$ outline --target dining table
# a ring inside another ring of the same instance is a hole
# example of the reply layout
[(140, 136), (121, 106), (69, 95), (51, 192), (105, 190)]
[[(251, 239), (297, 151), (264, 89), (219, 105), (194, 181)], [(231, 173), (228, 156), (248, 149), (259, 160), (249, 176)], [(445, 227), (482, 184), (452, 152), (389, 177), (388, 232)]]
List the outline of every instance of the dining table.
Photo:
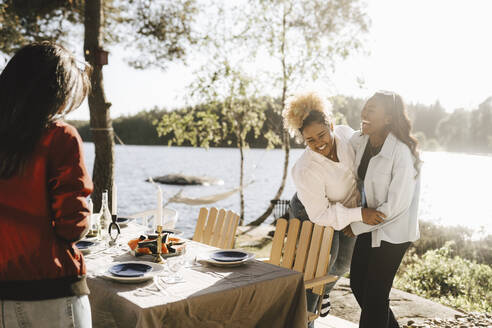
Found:
[(153, 264), (152, 278), (146, 281), (134, 283), (125, 283), (112, 278), (108, 270), (113, 265), (128, 261), (152, 261), (153, 256), (149, 255), (137, 257), (131, 254), (127, 243), (130, 239), (137, 238), (146, 231), (144, 226), (131, 222), (127, 227), (121, 229), (121, 234), (116, 242), (111, 245), (106, 241), (100, 241), (84, 258), (87, 270), (87, 279), (90, 291), (89, 297), (92, 315), (93, 327), (188, 327), (192, 328), (205, 327), (215, 328), (226, 327), (269, 327), (307, 327), (306, 296), (303, 277), (301, 273), (253, 259), (235, 267), (210, 265), (206, 260), (210, 253), (218, 248), (183, 238), (185, 242), (185, 250), (182, 255), (166, 258), (162, 264)]

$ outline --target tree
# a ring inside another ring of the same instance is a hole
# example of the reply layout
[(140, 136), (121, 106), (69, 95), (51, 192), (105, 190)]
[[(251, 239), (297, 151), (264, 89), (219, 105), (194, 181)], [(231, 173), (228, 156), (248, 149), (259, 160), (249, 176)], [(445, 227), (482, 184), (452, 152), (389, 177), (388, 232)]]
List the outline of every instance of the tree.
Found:
[(333, 113), (336, 114), (338, 113), (344, 116), (349, 126), (356, 130), (360, 130), (360, 124), (361, 120), (360, 115), (361, 115), (361, 111), (365, 103), (364, 99), (346, 96), (335, 96), (331, 98), (331, 102), (333, 106)]
[(470, 113), (470, 135), (471, 146), (473, 147), (472, 151), (481, 152), (492, 152), (492, 97), (490, 97), (480, 104), (478, 108)]
[(413, 124), (413, 130), (417, 132), (420, 131), (424, 133), (427, 138), (436, 138), (437, 127), (438, 123), (448, 116), (445, 110), (442, 106), (438, 100), (433, 105), (429, 106), (424, 105), (420, 104), (411, 104), (407, 106), (408, 112), (412, 118)]
[(106, 0), (5, 0), (0, 5), (0, 21), (2, 32), (0, 39), (0, 52), (6, 55), (10, 55), (23, 45), (29, 42), (49, 39), (68, 44), (81, 44), (82, 36), (79, 32), (83, 29), (83, 52), (86, 60), (93, 65), (94, 71), (91, 77), (92, 89), (88, 99), (91, 119), (91, 129), (93, 133), (96, 154), (94, 163), (93, 178), (95, 186), (93, 197), (96, 209), (100, 206), (102, 190), (107, 189), (111, 192), (113, 182), (114, 146), (112, 124), (109, 111), (111, 105), (104, 94), (102, 64), (95, 59), (102, 47), (114, 44), (121, 44), (133, 50), (136, 56), (129, 59), (129, 64), (137, 68), (142, 68), (152, 65), (164, 68), (169, 61), (183, 58), (189, 46), (193, 43), (192, 28), (193, 16), (197, 11), (194, 0), (157, 1), (145, 0), (136, 1)]
[(437, 128), (438, 136), (440, 144), (444, 146), (447, 151), (466, 151), (469, 144), (470, 136), (470, 112), (463, 109), (456, 109), (453, 113), (439, 123)]
[[(266, 117), (265, 111), (266, 105), (263, 98), (258, 97), (257, 83), (252, 77), (245, 74), (247, 58), (254, 56), (256, 47), (248, 31), (252, 28), (245, 16), (249, 14), (244, 5), (240, 6), (228, 4), (214, 6), (213, 19), (203, 28), (207, 30), (206, 34), (211, 38), (204, 39), (200, 46), (205, 50), (201, 53), (208, 53), (205, 64), (195, 72), (196, 80), (190, 85), (191, 96), (195, 102), (205, 104), (205, 109), (195, 114), (189, 113), (178, 115), (174, 113), (166, 114), (159, 123), (158, 130), (160, 135), (174, 133), (175, 138), (171, 142), (178, 144), (188, 141), (194, 146), (199, 145), (208, 146), (210, 142), (219, 143), (226, 141), (230, 143), (234, 141), (240, 155), (240, 176), (239, 180), (240, 194), (240, 224), (244, 224), (244, 149), (248, 147), (247, 136), (252, 133), (256, 139), (262, 131)], [(271, 131), (263, 131), (269, 147), (273, 146), (278, 141), (275, 134)]]
[[(334, 68), (336, 60), (346, 58), (352, 51), (357, 50), (362, 46), (360, 36), (367, 31), (369, 22), (359, 1), (355, 0), (315, 0), (311, 1), (293, 0), (255, 0), (255, 13), (251, 16), (255, 19), (256, 28), (254, 32), (265, 50), (276, 61), (276, 68), (270, 71), (271, 81), (278, 91), (281, 101), (278, 111), (282, 112), (285, 107), (287, 96), (297, 88), (310, 80), (329, 79), (327, 73)], [(290, 137), (278, 122), (273, 122), (272, 130), (280, 131), (285, 152), (282, 178), (279, 188), (272, 199), (277, 200), (281, 197), (288, 173), (290, 145)], [(264, 213), (249, 225), (258, 225), (265, 221), (273, 210), (274, 203), (271, 203)]]
[[(244, 149), (249, 147), (246, 137), (252, 132), (256, 139), (259, 135), (266, 117), (264, 111), (265, 105), (262, 100), (254, 97), (255, 91), (251, 79), (224, 63), (223, 72), (217, 72), (213, 82), (209, 80), (204, 80), (197, 87), (204, 100), (209, 98), (209, 102), (196, 107), (194, 111), (184, 113), (172, 112), (165, 114), (157, 124), (158, 135), (164, 136), (172, 133), (174, 135), (169, 144), (181, 145), (188, 141), (192, 146), (207, 147), (211, 145), (223, 142), (234, 143), (240, 154), (240, 175), (239, 179), (240, 195), (240, 224), (244, 224), (244, 189), (245, 185), (244, 160)], [(219, 102), (214, 95), (216, 88), (225, 83), (228, 87), (228, 93)]]

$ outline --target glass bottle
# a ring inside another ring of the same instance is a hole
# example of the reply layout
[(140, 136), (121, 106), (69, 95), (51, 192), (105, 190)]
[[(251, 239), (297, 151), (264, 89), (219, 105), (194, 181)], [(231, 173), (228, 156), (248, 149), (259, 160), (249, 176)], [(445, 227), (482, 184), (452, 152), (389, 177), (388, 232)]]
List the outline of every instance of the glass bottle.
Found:
[(102, 202), (99, 221), (99, 225), (101, 232), (100, 231), (101, 237), (101, 239), (108, 239), (109, 235), (108, 231), (109, 225), (111, 222), (111, 214), (109, 210), (108, 199), (108, 191), (106, 190), (105, 189), (102, 195)]
[(100, 228), (98, 216), (93, 213), (93, 204), (92, 199), (89, 198), (88, 201), (89, 210), (90, 214), (89, 217), (90, 227), (89, 232), (87, 236), (90, 237), (95, 237), (100, 238)]

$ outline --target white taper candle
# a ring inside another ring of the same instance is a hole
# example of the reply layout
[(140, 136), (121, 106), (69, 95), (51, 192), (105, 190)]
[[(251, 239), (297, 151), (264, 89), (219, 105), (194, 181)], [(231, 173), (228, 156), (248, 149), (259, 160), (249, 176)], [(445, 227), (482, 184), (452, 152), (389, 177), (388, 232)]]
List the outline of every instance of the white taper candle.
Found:
[(156, 221), (156, 225), (162, 225), (162, 210), (163, 202), (162, 191), (160, 187), (161, 186), (157, 186), (157, 204)]
[(112, 187), (112, 209), (111, 214), (113, 215), (117, 215), (117, 186), (115, 182)]

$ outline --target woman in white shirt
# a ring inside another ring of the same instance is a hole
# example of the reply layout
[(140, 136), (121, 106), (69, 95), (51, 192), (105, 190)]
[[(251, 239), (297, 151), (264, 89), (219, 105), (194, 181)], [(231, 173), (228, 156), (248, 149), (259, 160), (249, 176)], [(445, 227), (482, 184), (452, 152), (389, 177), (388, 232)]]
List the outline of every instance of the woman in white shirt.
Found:
[[(384, 215), (377, 210), (359, 207), (360, 196), (356, 184), (356, 174), (354, 164), (355, 154), (349, 140), (354, 131), (348, 126), (334, 126), (326, 106), (321, 97), (314, 93), (305, 93), (290, 98), (283, 114), (285, 127), (296, 136), (298, 141), (303, 141), (307, 144), (307, 148), (295, 164), (292, 170), (293, 179), (297, 192), (291, 201), (290, 208), (290, 217), (305, 220), (310, 220), (316, 224), (334, 227), (335, 231), (331, 250), (332, 259), (329, 272), (338, 276), (345, 274), (349, 268), (355, 240), (346, 236), (339, 231), (353, 222), (363, 222), (372, 225), (382, 222)], [(313, 312), (317, 301), (317, 295), (308, 292), (308, 309)], [(321, 316), (327, 315), (329, 308), (328, 298), (324, 297)], [(326, 286), (325, 293), (326, 297), (335, 283)]]
[(356, 153), (356, 164), (363, 205), (379, 210), (386, 215), (384, 222), (376, 225), (369, 225), (356, 221), (344, 230), (350, 236), (357, 235), (350, 271), (350, 280), (351, 288), (361, 308), (360, 327), (388, 327), (395, 328), (399, 326), (389, 306), (389, 295), (394, 278), (403, 257), (411, 243), (419, 238), (419, 231), (417, 218), (420, 184), (420, 159), (417, 150), (417, 141), (411, 134), (411, 126), (401, 97), (393, 92), (378, 92), (367, 101), (361, 113), (362, 125), (362, 132), (356, 132), (351, 139)]

